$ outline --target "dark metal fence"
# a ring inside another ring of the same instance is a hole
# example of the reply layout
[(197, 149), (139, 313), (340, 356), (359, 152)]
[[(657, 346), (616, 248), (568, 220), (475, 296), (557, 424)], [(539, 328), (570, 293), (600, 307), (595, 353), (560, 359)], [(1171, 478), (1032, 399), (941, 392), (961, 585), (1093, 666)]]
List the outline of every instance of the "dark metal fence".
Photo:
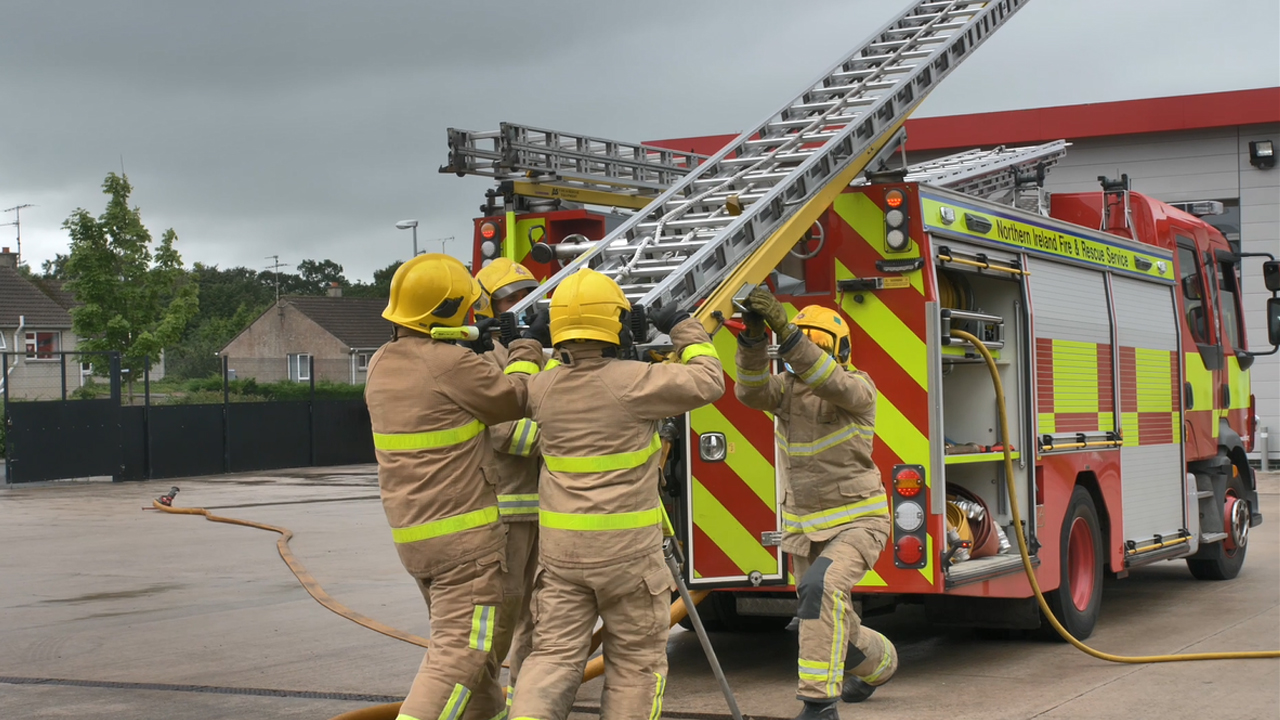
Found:
[(167, 478), (309, 466), (372, 463), (374, 459), (369, 415), (362, 399), (317, 399), (313, 380), (306, 400), (233, 402), (224, 362), (221, 403), (163, 404), (164, 398), (153, 397), (150, 363), (141, 371), (141, 388), (136, 379), (130, 395), (141, 389), (140, 406), (122, 398), (128, 372), (114, 353), (48, 352), (36, 358), (14, 353), (0, 353), (0, 383), (3, 388), (3, 416), (0, 420), (0, 447), (5, 459), (5, 482), (18, 483), (110, 475), (116, 481)]

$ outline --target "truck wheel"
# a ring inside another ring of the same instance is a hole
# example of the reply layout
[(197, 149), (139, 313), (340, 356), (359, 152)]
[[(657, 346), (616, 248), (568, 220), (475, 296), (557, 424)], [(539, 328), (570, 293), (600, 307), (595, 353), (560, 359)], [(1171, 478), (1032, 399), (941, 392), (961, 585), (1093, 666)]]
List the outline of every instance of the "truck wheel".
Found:
[[(1076, 486), (1071, 496), (1060, 535), (1060, 583), (1057, 589), (1044, 595), (1055, 616), (1071, 635), (1082, 640), (1089, 637), (1094, 629), (1100, 613), (1102, 589), (1103, 560), (1103, 545), (1097, 511), (1091, 495), (1084, 487)], [(1056, 638), (1060, 637), (1045, 618), (1042, 629)]]
[(1223, 505), (1224, 527), (1228, 535), (1226, 539), (1203, 547), (1193, 556), (1187, 559), (1188, 569), (1196, 579), (1220, 581), (1234, 579), (1239, 573), (1245, 561), (1251, 517), (1251, 509), (1246, 498), (1245, 486), (1237, 466), (1233, 465), (1233, 473), (1227, 485), (1225, 501)]

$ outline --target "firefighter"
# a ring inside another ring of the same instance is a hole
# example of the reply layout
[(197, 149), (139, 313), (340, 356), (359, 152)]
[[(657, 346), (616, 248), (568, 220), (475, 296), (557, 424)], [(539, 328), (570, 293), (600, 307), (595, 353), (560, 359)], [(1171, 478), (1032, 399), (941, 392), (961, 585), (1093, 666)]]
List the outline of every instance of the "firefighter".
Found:
[[(778, 421), (779, 475), (783, 490), (783, 548), (793, 559), (799, 602), (800, 636), (798, 696), (805, 704), (797, 720), (837, 719), (836, 697), (859, 703), (894, 674), (897, 664), (896, 648), (883, 635), (862, 625), (850, 598), (851, 589), (875, 563), (887, 541), (889, 526), (886, 498), (877, 468), (871, 458), (875, 416), (876, 390), (868, 374), (849, 368), (851, 345), (849, 327), (837, 312), (814, 304), (802, 309), (790, 323), (785, 309), (764, 287), (755, 288), (745, 301), (744, 330), (738, 337), (736, 398), (749, 407), (775, 413)], [(787, 372), (772, 375), (766, 349), (766, 325), (775, 332)]]
[(663, 511), (659, 496), (661, 444), (657, 432), (660, 419), (684, 413), (720, 398), (724, 389), (721, 364), (702, 325), (673, 306), (655, 312), (653, 326), (670, 335), (679, 363), (655, 364), (623, 360), (619, 356), (630, 340), (627, 329), (630, 304), (615, 281), (590, 269), (581, 269), (557, 286), (551, 302), (551, 332), (555, 350), (546, 370), (530, 379), (528, 413), (538, 423), (544, 467), (540, 487), (540, 563), (533, 598), (534, 648), (520, 672), (510, 717), (543, 720), (565, 720), (579, 688), (597, 618), (603, 619), (603, 644), (606, 667), (600, 715), (615, 720), (645, 720), (659, 717), (667, 670), (666, 645), (669, 629), (669, 597), (675, 586), (663, 558), (662, 541)]
[[(538, 451), (538, 426), (533, 420), (523, 418), (489, 427), (488, 432), (494, 456), (499, 513), (507, 528), (506, 571), (504, 578), (504, 599), (499, 618), (501, 628), (494, 649), (494, 658), (499, 664), (505, 655), (509, 662), (508, 704), (522, 663), (532, 649), (532, 618), (529, 610), (537, 561), (539, 456)], [(539, 285), (538, 281), (525, 267), (507, 258), (497, 258), (475, 274), (483, 292), (475, 308), (478, 324), (505, 312)], [(509, 352), (499, 344), (487, 356), (499, 367), (507, 367)], [(542, 369), (540, 357), (538, 362), (525, 368), (533, 374)]]
[[(424, 254), (404, 263), (392, 278), (389, 303), (382, 316), (394, 324), (394, 336), (370, 360), (365, 395), (371, 418), (383, 505), (402, 564), (415, 579), (428, 605), (431, 618), (431, 644), (401, 710), (401, 719), (427, 720), (469, 718), (487, 720), (505, 712), (505, 698), (489, 660), (503, 596), (504, 532), (490, 468), (492, 453), (484, 433), (485, 426), (522, 418), (528, 374), (505, 374), (492, 363), (452, 343), (431, 339), (432, 327), (459, 327), (481, 293), (479, 285), (458, 260), (442, 254)], [(511, 366), (541, 360), (541, 343), (519, 339), (510, 346)]]

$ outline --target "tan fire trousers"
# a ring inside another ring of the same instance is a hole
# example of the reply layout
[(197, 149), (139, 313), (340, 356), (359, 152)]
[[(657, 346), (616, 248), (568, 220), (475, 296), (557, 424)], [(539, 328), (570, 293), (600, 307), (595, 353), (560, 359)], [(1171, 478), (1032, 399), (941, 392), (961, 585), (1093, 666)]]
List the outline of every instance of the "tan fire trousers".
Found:
[(863, 657), (848, 671), (873, 686), (886, 683), (897, 669), (896, 650), (890, 641), (878, 632), (863, 626), (850, 598), (850, 589), (860, 581), (879, 556), (886, 543), (889, 519), (881, 517), (861, 519), (827, 541), (811, 543), (808, 555), (792, 554), (799, 601), (799, 668), (798, 698), (815, 700), (839, 697), (843, 683), (847, 648), (851, 642)]
[(667, 670), (666, 644), (669, 633), (669, 597), (675, 586), (660, 549), (653, 554), (615, 566), (588, 569), (556, 567), (545, 561), (538, 573), (533, 600), (534, 648), (521, 669), (510, 714), (511, 719), (566, 720), (579, 687), (588, 658), (591, 638), (597, 618), (603, 619), (603, 649), (605, 660), (605, 679), (601, 702), (601, 717), (613, 720), (648, 720), (659, 718)]
[(509, 666), (509, 680), (507, 690), (507, 706), (511, 704), (512, 695), (522, 664), (533, 649), (533, 624), (531, 606), (535, 575), (537, 568), (538, 523), (522, 521), (507, 523), (506, 573), (503, 583), (504, 597), (500, 621), (510, 630), (511, 639), (509, 653), (506, 658)]
[(503, 553), (494, 553), (427, 577), (415, 577), (428, 605), (431, 623), (430, 646), (400, 712), (400, 720), (492, 720), (505, 714), (505, 695), (499, 680), (500, 663), (510, 645), (510, 632), (503, 629), (499, 619), (503, 598)]

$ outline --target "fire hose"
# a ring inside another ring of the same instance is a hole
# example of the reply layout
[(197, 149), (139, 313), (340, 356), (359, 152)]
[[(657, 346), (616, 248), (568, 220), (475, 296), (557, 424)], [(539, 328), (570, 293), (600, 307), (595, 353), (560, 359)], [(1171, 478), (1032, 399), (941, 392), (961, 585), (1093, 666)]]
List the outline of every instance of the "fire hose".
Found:
[(970, 343), (983, 357), (990, 372), (998, 405), (1006, 483), (1009, 495), (1015, 533), (1024, 571), (1043, 615), (1061, 637), (1081, 651), (1101, 660), (1118, 663), (1135, 664), (1234, 659), (1264, 659), (1280, 657), (1280, 651), (1218, 652), (1138, 656), (1125, 656), (1108, 653), (1091, 648), (1076, 638), (1057, 620), (1049, 606), (1038, 583), (1032, 564), (1021, 519), (1012, 460), (1006, 402), (1002, 384), (994, 358), (982, 342), (971, 334), (960, 330), (952, 329), (950, 335)]

